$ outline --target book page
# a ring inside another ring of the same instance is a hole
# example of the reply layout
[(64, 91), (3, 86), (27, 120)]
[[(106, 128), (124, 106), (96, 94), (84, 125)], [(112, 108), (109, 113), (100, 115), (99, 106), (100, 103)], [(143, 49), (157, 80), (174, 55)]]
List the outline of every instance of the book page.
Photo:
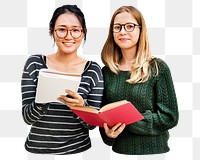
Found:
[(114, 102), (106, 105), (101, 108), (100, 111), (101, 112), (114, 108), (120, 106), (124, 104), (129, 103), (127, 100), (122, 100), (120, 101)]
[(98, 110), (90, 106), (78, 106), (76, 107), (70, 107), (71, 110), (77, 110), (89, 112), (93, 113), (97, 113), (98, 115), (99, 111)]
[(46, 77), (60, 79), (64, 79), (79, 80), (80, 78), (80, 74), (79, 76), (77, 75), (74, 76), (73, 74), (57, 74), (49, 72), (43, 72), (40, 74)]
[[(67, 76), (80, 77), (81, 75), (77, 73), (68, 73), (54, 70), (45, 68), (44, 68), (39, 71), (43, 74), (47, 73), (45, 74), (51, 76), (62, 75), (60, 76), (64, 75)], [(51, 74), (48, 74), (49, 73)]]

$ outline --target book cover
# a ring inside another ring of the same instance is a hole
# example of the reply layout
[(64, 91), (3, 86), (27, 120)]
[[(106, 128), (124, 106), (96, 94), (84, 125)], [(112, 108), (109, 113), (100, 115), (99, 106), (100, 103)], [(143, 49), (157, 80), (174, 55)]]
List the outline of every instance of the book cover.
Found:
[(43, 103), (56, 102), (60, 102), (56, 99), (61, 95), (66, 95), (66, 94), (65, 90), (67, 89), (77, 92), (80, 83), (81, 77), (81, 75), (73, 73), (67, 73), (53, 70), (49, 69), (41, 69), (39, 72), (37, 87), (36, 94), (35, 102), (38, 103)]
[(127, 125), (138, 121), (144, 119), (144, 118), (141, 114), (134, 106), (131, 102), (125, 100), (121, 100), (123, 101), (120, 101), (108, 104), (104, 106), (99, 110), (96, 109), (89, 106), (84, 106), (70, 107), (71, 110), (84, 121), (88, 124), (95, 126), (103, 127), (103, 123), (107, 123), (109, 127), (111, 127), (120, 122), (123, 123), (125, 123)]

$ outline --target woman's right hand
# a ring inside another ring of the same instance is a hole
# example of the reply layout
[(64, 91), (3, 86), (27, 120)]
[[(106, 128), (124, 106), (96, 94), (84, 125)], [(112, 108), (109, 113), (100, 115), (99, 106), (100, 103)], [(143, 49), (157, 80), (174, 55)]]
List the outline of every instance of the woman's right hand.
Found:
[(125, 126), (125, 124), (123, 124), (119, 123), (114, 126), (110, 129), (106, 123), (105, 122), (103, 126), (106, 134), (109, 138), (115, 138), (124, 130)]
[(67, 97), (66, 95), (62, 95), (59, 97), (58, 98), (59, 102), (60, 101), (69, 107), (71, 107), (84, 106), (84, 101), (82, 97), (83, 96), (78, 95), (80, 94), (74, 92), (70, 90), (66, 90)]

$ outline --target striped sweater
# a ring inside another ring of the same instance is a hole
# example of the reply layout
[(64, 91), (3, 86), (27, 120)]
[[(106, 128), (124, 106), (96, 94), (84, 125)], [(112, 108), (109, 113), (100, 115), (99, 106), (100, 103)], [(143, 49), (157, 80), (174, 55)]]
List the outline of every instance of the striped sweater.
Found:
[[(86, 150), (91, 147), (91, 142), (89, 136), (89, 129), (93, 129), (94, 127), (87, 124), (74, 114), (67, 106), (57, 102), (45, 104), (46, 105), (36, 104), (35, 101), (35, 97), (37, 85), (37, 79), (40, 68), (47, 68), (45, 60), (45, 56), (39, 55), (31, 55), (28, 59), (24, 67), (21, 84), (22, 98), (22, 113), (24, 120), (27, 124), (31, 125), (31, 129), (29, 134), (25, 143), (25, 147), (27, 151), (34, 153), (51, 154), (69, 154), (78, 153)], [(103, 88), (103, 79), (101, 70), (100, 66), (96, 62), (88, 61), (83, 72), (78, 92), (83, 98), (86, 104), (94, 107), (98, 109), (101, 105), (102, 96)]]

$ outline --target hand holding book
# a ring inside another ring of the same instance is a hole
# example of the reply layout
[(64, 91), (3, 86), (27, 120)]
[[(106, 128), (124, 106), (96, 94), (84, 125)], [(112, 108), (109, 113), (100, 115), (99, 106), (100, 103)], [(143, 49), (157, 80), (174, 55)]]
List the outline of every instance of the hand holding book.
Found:
[(118, 123), (111, 128), (110, 129), (106, 123), (104, 123), (103, 127), (104, 127), (106, 135), (110, 138), (115, 138), (124, 130), (125, 126), (125, 124)]
[(81, 96), (77, 93), (74, 92), (70, 90), (66, 90), (66, 95), (62, 95), (59, 97), (58, 98), (59, 101), (63, 103), (67, 106), (69, 107), (82, 106), (84, 105), (84, 101), (82, 97), (83, 96)]

